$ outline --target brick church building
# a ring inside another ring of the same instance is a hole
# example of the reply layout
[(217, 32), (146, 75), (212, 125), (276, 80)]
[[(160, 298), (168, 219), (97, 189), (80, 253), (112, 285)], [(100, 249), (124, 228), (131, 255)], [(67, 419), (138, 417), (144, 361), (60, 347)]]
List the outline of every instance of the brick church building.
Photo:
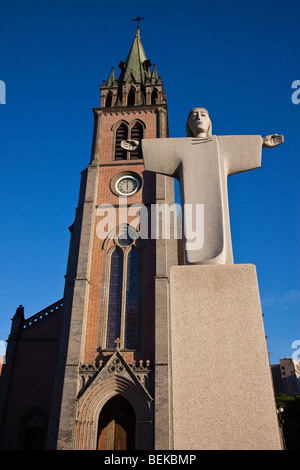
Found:
[[(174, 182), (172, 178), (144, 171), (142, 155), (138, 151), (130, 152), (121, 147), (121, 140), (168, 137), (168, 115), (166, 97), (157, 69), (146, 56), (141, 41), (138, 26), (132, 46), (125, 61), (120, 62), (120, 72), (117, 78), (113, 67), (108, 79), (100, 87), (100, 107), (93, 109), (94, 123), (91, 158), (87, 168), (82, 172), (78, 203), (74, 222), (70, 228), (70, 246), (63, 298), (29, 318), (24, 318), (24, 308), (20, 305), (13, 318), (7, 348), (6, 363), (3, 367), (0, 382), (0, 449), (116, 450), (129, 449), (172, 449), (172, 427), (169, 378), (169, 267), (179, 263), (177, 240), (139, 236), (140, 213), (136, 209), (138, 203), (151, 226), (150, 206), (154, 204), (174, 204)], [(107, 235), (103, 236), (100, 229), (105, 213), (105, 204), (116, 216)], [(125, 223), (121, 218), (124, 202), (129, 207)]]

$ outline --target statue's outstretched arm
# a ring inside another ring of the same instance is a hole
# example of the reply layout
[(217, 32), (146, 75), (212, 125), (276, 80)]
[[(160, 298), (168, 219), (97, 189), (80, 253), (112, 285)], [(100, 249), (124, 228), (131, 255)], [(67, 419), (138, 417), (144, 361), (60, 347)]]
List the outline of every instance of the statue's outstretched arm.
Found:
[(271, 135), (269, 135), (263, 138), (262, 146), (266, 148), (272, 148), (279, 145), (284, 142), (284, 138), (283, 135), (273, 134)]
[(130, 152), (133, 151), (137, 150), (141, 150), (141, 143), (140, 141), (127, 139), (128, 140), (122, 140), (121, 143), (121, 147), (126, 150)]

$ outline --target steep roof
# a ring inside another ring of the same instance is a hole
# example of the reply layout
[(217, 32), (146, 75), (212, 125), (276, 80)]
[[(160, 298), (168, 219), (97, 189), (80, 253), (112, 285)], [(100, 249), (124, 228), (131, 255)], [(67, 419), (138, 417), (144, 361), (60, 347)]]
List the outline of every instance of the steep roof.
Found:
[(107, 81), (106, 86), (108, 87), (112, 87), (116, 79), (115, 78), (114, 67), (112, 67), (111, 72)]
[(118, 81), (119, 83), (126, 82), (131, 74), (135, 82), (144, 84), (146, 80), (151, 78), (151, 73), (150, 69), (151, 63), (149, 59), (147, 59), (144, 49), (141, 42), (140, 35), (140, 31), (141, 30), (137, 29), (134, 41), (125, 62), (120, 62), (119, 66), (122, 71)]

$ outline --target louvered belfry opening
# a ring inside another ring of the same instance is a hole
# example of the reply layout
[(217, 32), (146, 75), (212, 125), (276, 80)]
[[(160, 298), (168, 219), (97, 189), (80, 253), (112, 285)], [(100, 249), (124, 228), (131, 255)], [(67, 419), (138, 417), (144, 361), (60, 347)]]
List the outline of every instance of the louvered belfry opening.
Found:
[(126, 125), (122, 123), (118, 128), (116, 132), (116, 143), (115, 156), (115, 160), (126, 160), (127, 158), (127, 151), (121, 147), (121, 142), (122, 140), (126, 140), (128, 137), (128, 129)]
[[(131, 139), (134, 140), (138, 141), (140, 142), (143, 138), (143, 126), (139, 123), (138, 122), (132, 127), (131, 132)], [(142, 153), (140, 149), (133, 151), (130, 155), (130, 159), (141, 159), (142, 157)]]

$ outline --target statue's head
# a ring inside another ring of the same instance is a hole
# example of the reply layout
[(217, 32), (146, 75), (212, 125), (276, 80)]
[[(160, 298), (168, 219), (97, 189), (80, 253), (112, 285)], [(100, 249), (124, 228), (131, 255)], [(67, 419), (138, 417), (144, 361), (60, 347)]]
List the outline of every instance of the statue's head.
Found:
[(195, 108), (190, 111), (187, 121), (186, 125), (186, 129), (187, 137), (206, 137), (212, 135), (212, 126), (208, 111), (204, 108)]

